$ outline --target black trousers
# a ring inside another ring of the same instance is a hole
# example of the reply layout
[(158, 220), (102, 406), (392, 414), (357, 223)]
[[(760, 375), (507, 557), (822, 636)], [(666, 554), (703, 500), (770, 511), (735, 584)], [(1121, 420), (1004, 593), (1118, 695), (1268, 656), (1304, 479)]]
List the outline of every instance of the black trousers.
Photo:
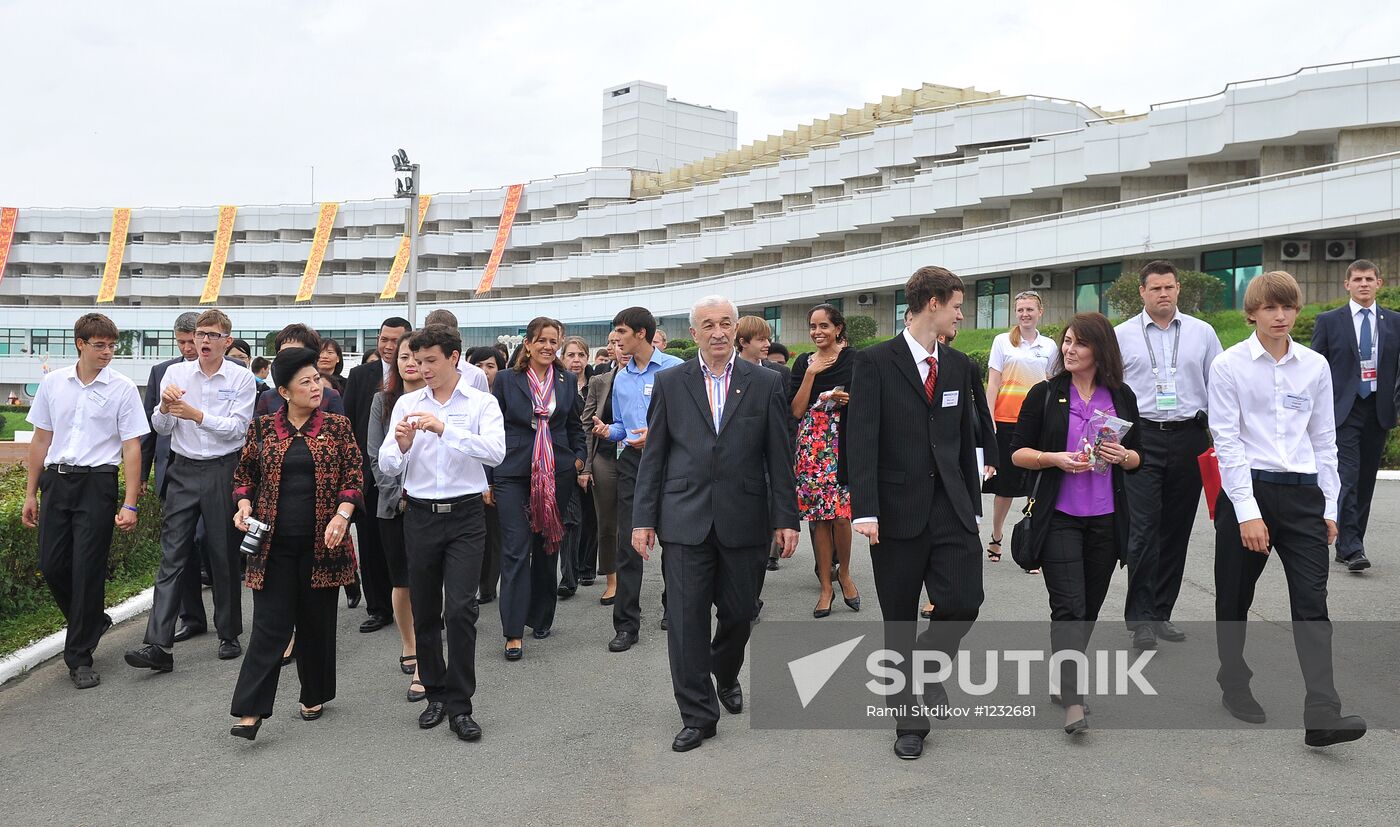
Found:
[[(1053, 652), (1076, 651), (1084, 653), (1106, 596), (1119, 556), (1113, 514), (1091, 517), (1072, 516), (1057, 510), (1051, 514), (1047, 537), (1042, 552), (1042, 574), (1048, 595), (1051, 618), (1051, 643)], [(1082, 703), (1084, 686), (1077, 671), (1063, 662), (1057, 682), (1065, 705)]]
[[(555, 554), (545, 553), (543, 536), (532, 531), (529, 522), (530, 477), (496, 477), (493, 486), (500, 518), (501, 536), (501, 567), (499, 608), (503, 634), (506, 639), (522, 638), (525, 626), (538, 630), (551, 628), (557, 604), (558, 555), (564, 553), (563, 543)], [(557, 491), (573, 484), (574, 472), (570, 469), (555, 476), (562, 481), (556, 487)], [(561, 512), (567, 508), (567, 501), (560, 504)]]
[[(881, 538), (881, 542), (871, 547), (872, 572), (885, 626), (886, 648), (905, 655), (901, 668), (905, 678), (903, 691), (890, 695), (887, 702), (892, 708), (915, 704), (910, 668), (923, 590), (935, 604), (933, 618), (916, 642), (921, 650), (942, 652), (951, 660), (956, 656), (958, 645), (976, 619), (984, 598), (980, 540), (977, 534), (966, 530), (957, 516), (941, 483), (929, 503), (889, 504), (895, 507), (928, 508), (929, 520), (922, 533), (912, 538)], [(897, 734), (927, 734), (930, 722), (923, 716), (897, 716), (896, 723)]]
[(232, 477), (239, 458), (239, 452), (208, 460), (194, 460), (174, 454), (166, 471), (166, 489), (161, 540), (163, 554), (156, 578), (153, 603), (149, 618), (144, 642), (168, 648), (172, 646), (175, 624), (180, 606), (180, 577), (188, 565), (198, 570), (193, 551), (197, 523), (202, 517), (206, 526), (205, 545), (209, 555), (214, 609), (214, 625), (219, 639), (235, 639), (242, 634), (241, 563), (238, 548), (241, 538), (233, 527)]
[[(404, 534), (403, 515), (400, 514), (391, 519), (377, 518), (377, 527), (392, 588), (405, 588), (409, 587), (407, 557)], [(411, 623), (411, 618), (400, 618), (399, 621)]]
[(253, 610), (252, 629), (231, 704), (231, 715), (268, 717), (272, 714), (281, 671), (281, 657), (296, 630), (296, 666), (301, 688), (299, 700), (305, 707), (314, 707), (334, 699), (336, 691), (336, 620), (339, 588), (311, 588), (314, 542), (311, 536), (282, 538), (275, 535), (269, 549), (263, 587), (253, 591)]
[[(673, 690), (684, 726), (704, 728), (716, 723), (721, 715), (715, 687), (726, 688), (737, 684), (750, 634), (754, 596), (753, 561), (766, 559), (766, 545), (736, 548), (721, 546), (712, 530), (703, 544), (695, 546), (666, 544), (662, 554), (662, 571), (667, 593), (668, 649)], [(711, 607), (715, 608), (716, 624), (711, 638)]]
[(580, 491), (581, 520), (579, 527), (579, 539), (575, 555), (577, 580), (595, 580), (598, 575), (598, 525), (593, 496), (593, 487)]
[(480, 598), (493, 600), (497, 598), (501, 567), (501, 529), (499, 508), (494, 505), (483, 507), (485, 530), (485, 547), (482, 560), (478, 591)]
[[(392, 617), (392, 581), (377, 524), (378, 494), (377, 487), (371, 484), (363, 486), (364, 508), (355, 510), (362, 591), (367, 614), (373, 616)], [(372, 479), (366, 468), (366, 480)], [(409, 619), (399, 619), (405, 623)]]
[(1324, 514), (1324, 495), (1319, 487), (1278, 485), (1255, 480), (1252, 486), (1275, 554), (1270, 555), (1246, 550), (1241, 541), (1235, 508), (1224, 490), (1217, 499), (1215, 580), (1216, 590), (1217, 649), (1221, 665), (1216, 679), (1224, 691), (1247, 689), (1253, 674), (1244, 659), (1247, 615), (1253, 601), (1256, 584), (1271, 556), (1277, 556), (1283, 565), (1288, 587), (1294, 641), (1306, 689), (1304, 715), (1307, 726), (1324, 725), (1339, 713), (1340, 701), (1333, 680), (1331, 628), (1327, 607), (1328, 550)]
[(1387, 431), (1381, 427), (1376, 412), (1376, 393), (1365, 399), (1356, 398), (1347, 419), (1337, 424), (1336, 439), (1341, 486), (1339, 498), (1338, 531), (1335, 554), (1343, 560), (1365, 552), (1365, 538), (1376, 480), (1385, 446)]
[(208, 570), (209, 564), (208, 553), (204, 546), (205, 527), (202, 517), (196, 524), (193, 552), (181, 574), (179, 583), (180, 595), (179, 621), (187, 625), (207, 629), (208, 619), (202, 596), (203, 583), (200, 569)]
[(636, 478), (642, 451), (628, 446), (617, 459), (617, 487), (616, 491), (617, 509), (617, 553), (616, 557), (617, 591), (613, 609), (613, 622), (615, 631), (638, 635), (641, 621), (640, 597), (645, 562), (632, 547), (633, 509)]
[[(480, 496), (454, 505), (450, 513), (436, 513), (411, 501), (404, 517), (405, 536), (412, 539), (408, 549), (410, 590), (419, 655), (419, 674), (429, 701), (443, 702), (448, 716), (472, 712), (472, 700), (476, 687), (475, 654), (479, 608), (476, 594), (485, 543), (485, 524)], [(443, 659), (443, 632), (446, 636), (447, 658)]]
[(1188, 546), (1198, 507), (1202, 486), (1198, 457), (1209, 448), (1207, 429), (1194, 424), (1175, 431), (1162, 431), (1144, 423), (1141, 435), (1142, 465), (1136, 472), (1124, 477), (1131, 519), (1126, 557), (1129, 573), (1125, 618), (1130, 629), (1155, 621), (1169, 621), (1180, 590)]
[(63, 655), (69, 669), (93, 665), (92, 654), (105, 630), (105, 586), (116, 512), (119, 504), (117, 473), (61, 474), (53, 470), (43, 470), (39, 477), (41, 500), (38, 525), (39, 566), (47, 585), (67, 623)]

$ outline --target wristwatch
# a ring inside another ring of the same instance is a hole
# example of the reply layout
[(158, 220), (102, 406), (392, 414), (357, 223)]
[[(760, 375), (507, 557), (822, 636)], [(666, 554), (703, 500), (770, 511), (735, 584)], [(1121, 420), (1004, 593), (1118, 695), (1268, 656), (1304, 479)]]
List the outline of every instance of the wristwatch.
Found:
[(340, 517), (348, 522), (352, 519), (352, 515), (351, 515), (337, 509), (336, 515)]

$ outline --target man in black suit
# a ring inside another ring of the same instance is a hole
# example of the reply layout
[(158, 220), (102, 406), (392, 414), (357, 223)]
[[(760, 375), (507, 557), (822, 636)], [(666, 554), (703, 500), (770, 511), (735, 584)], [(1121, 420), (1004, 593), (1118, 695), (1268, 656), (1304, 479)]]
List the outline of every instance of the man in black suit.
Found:
[[(984, 596), (978, 522), (981, 510), (979, 444), (986, 458), (998, 456), (981, 423), (991, 417), (975, 399), (976, 372), (965, 354), (937, 343), (939, 336), (951, 337), (962, 318), (964, 291), (962, 279), (940, 266), (922, 267), (909, 278), (905, 290), (912, 316), (902, 335), (859, 352), (853, 372), (847, 442), (853, 527), (870, 541), (873, 573), (884, 621), (887, 648), (905, 654), (903, 690), (888, 697), (891, 708), (915, 704), (909, 671), (921, 590), (926, 590), (935, 607), (928, 630), (920, 639), (921, 648), (954, 656), (960, 641), (976, 618)], [(918, 759), (930, 725), (925, 715), (898, 716), (895, 752), (902, 759)], [(948, 703), (942, 684), (934, 684), (923, 701), (930, 707)]]
[[(712, 295), (697, 302), (691, 312), (691, 334), (700, 347), (700, 357), (657, 375), (647, 422), (647, 449), (642, 455), (635, 488), (632, 546), (644, 561), (659, 539), (664, 546), (662, 563), (669, 634), (668, 644), (673, 688), (684, 726), (671, 745), (677, 753), (691, 750), (716, 733), (720, 702), (732, 715), (742, 711), (743, 700), (738, 678), (751, 628), (755, 595), (754, 571), (765, 556), (770, 539), (779, 542), (786, 557), (796, 550), (798, 519), (785, 389), (777, 373), (738, 359), (734, 347), (738, 313), (730, 300)], [(716, 608), (717, 624), (711, 640), (711, 606)]]
[(1335, 560), (1346, 564), (1349, 571), (1360, 572), (1371, 566), (1363, 548), (1374, 488), (1388, 432), (1396, 423), (1397, 363), (1400, 359), (1400, 313), (1383, 309), (1374, 301), (1383, 282), (1376, 264), (1363, 258), (1349, 265), (1344, 285), (1351, 299), (1346, 305), (1317, 315), (1310, 347), (1328, 360), (1332, 377), (1339, 475), (1341, 483)]

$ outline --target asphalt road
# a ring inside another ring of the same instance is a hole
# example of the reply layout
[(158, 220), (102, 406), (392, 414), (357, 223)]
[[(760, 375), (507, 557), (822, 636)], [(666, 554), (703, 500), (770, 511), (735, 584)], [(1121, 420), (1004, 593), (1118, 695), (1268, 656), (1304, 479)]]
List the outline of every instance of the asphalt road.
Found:
[[(974, 732), (935, 726), (921, 761), (899, 762), (884, 731), (753, 731), (747, 713), (722, 719), (719, 736), (686, 755), (668, 749), (679, 722), (671, 691), (659, 602), (660, 566), (651, 564), (646, 575), (643, 642), (627, 654), (609, 654), (610, 609), (598, 605), (599, 584), (561, 605), (553, 638), (528, 642), (523, 662), (502, 660), (496, 605), (484, 606), (475, 715), (486, 734), (476, 745), (458, 742), (444, 726), (424, 733), (414, 725), (421, 705), (406, 703), (395, 630), (359, 634), (363, 611), (340, 611), (339, 692), (322, 719), (308, 723), (297, 718), (295, 669), (285, 670), (276, 712), (252, 744), (229, 736), (229, 702), (240, 661), (217, 661), (212, 635), (176, 646), (176, 671), (164, 675), (129, 669), (120, 655), (141, 640), (144, 616), (111, 630), (96, 655), (102, 686), (82, 693), (74, 689), (59, 658), (0, 688), (0, 824), (215, 823), (268, 824), (892, 824), (896, 823), (1389, 824), (1400, 822), (1400, 793), (1394, 779), (1400, 756), (1398, 732), (1372, 730), (1361, 742), (1322, 750), (1307, 749), (1298, 730), (1095, 730), (1071, 745), (1050, 716), (1042, 728)], [(1400, 483), (1381, 483), (1373, 516), (1370, 572), (1358, 577), (1333, 568), (1330, 605), (1333, 619), (1400, 620)], [(867, 606), (859, 615), (838, 602), (830, 619), (810, 620), (817, 593), (806, 538), (796, 557), (767, 579), (765, 618), (831, 623), (873, 619), (878, 611), (864, 542), (858, 538), (853, 569)], [(1008, 558), (987, 568), (983, 619), (1040, 619), (1048, 613), (1042, 581), (1020, 572)], [(1201, 509), (1177, 619), (1210, 620), (1213, 605), (1211, 529)], [(1288, 617), (1282, 568), (1274, 562), (1260, 583), (1256, 615), (1278, 621)], [(1103, 617), (1121, 618), (1125, 573), (1117, 573)]]

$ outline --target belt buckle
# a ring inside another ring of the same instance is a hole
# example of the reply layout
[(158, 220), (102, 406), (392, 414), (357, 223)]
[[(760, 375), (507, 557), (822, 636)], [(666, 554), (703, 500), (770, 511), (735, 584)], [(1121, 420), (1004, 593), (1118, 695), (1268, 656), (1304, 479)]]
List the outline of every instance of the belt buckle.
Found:
[(68, 475), (72, 472), (65, 470), (65, 467), (71, 467), (61, 463), (56, 463), (54, 468), (57, 473), (61, 475)]
[(432, 509), (433, 513), (451, 513), (453, 509), (453, 505), (450, 503), (432, 503)]

